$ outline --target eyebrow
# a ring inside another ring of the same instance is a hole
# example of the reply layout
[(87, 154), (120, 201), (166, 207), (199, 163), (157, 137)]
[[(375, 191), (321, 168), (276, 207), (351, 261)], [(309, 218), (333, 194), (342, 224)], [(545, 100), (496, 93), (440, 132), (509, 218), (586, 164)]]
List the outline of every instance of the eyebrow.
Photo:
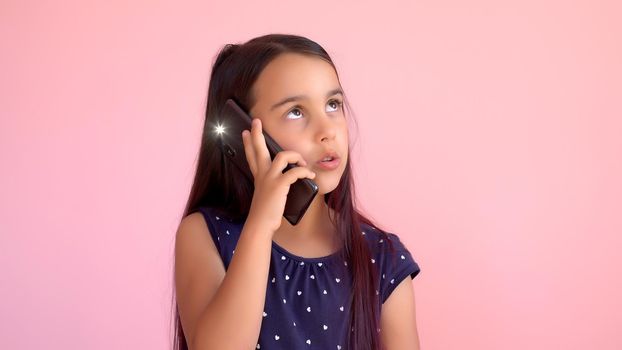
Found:
[[(297, 96), (292, 96), (288, 97), (273, 105), (270, 109), (270, 111), (271, 111), (287, 103), (303, 99), (308, 99), (308, 96), (304, 95), (295, 95)], [(334, 95), (339, 94), (343, 95), (343, 92), (341, 88), (336, 88), (332, 90), (331, 90), (327, 93), (326, 98), (327, 98)]]

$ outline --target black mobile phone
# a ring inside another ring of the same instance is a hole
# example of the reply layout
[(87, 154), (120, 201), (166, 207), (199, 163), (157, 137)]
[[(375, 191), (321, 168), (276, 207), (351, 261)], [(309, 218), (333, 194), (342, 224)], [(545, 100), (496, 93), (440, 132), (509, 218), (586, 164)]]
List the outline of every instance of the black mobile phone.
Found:
[[(253, 183), (254, 179), (246, 158), (242, 136), (241, 134), (243, 130), (251, 130), (252, 117), (237, 103), (233, 99), (229, 98), (226, 102), (219, 118), (221, 124), (216, 126), (220, 141), (221, 150), (227, 159), (231, 161), (241, 173)], [(293, 183), (290, 187), (287, 197), (283, 216), (293, 225), (296, 225), (304, 215), (310, 204), (318, 191), (318, 187), (316, 183), (308, 178), (302, 178)], [(277, 153), (283, 150), (265, 130), (262, 130), (271, 159), (274, 160)], [(285, 172), (299, 165), (290, 163), (282, 172)]]

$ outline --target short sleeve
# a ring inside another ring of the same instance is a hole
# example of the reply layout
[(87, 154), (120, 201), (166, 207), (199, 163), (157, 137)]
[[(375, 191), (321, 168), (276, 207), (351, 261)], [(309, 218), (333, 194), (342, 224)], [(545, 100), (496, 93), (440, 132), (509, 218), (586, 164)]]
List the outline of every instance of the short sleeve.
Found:
[(417, 262), (415, 261), (410, 252), (403, 244), (397, 235), (388, 232), (388, 236), (393, 244), (395, 250), (393, 255), (388, 245), (384, 241), (385, 246), (380, 249), (382, 263), (380, 280), (380, 294), (382, 298), (382, 304), (386, 301), (395, 288), (406, 278), (409, 276), (413, 279), (419, 274), (420, 268)]
[(197, 209), (203, 216), (206, 223), (208, 227), (210, 235), (219, 251), (221, 250), (221, 247), (218, 236), (219, 238), (218, 230), (215, 225), (213, 221), (213, 214), (211, 213), (211, 209), (206, 207), (201, 207)]
[[(235, 249), (235, 244), (229, 241), (229, 232), (223, 225), (221, 218), (216, 214), (212, 208), (206, 207), (200, 207), (199, 210), (203, 215), (213, 241), (217, 249), (226, 268), (228, 268), (229, 262), (231, 258), (230, 250)], [(226, 235), (221, 233), (226, 231)], [(233, 245), (233, 249), (229, 247)]]

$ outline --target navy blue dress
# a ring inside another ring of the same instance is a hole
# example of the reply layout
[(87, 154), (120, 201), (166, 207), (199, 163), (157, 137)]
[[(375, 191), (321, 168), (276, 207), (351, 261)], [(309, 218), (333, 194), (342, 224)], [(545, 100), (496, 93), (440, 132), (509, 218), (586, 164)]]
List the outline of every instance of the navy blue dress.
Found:
[[(292, 254), (273, 241), (262, 324), (256, 348), (265, 350), (330, 349), (346, 349), (350, 306), (348, 302), (352, 284), (347, 263), (340, 256), (339, 252), (328, 256), (315, 258), (305, 258)], [(372, 263), (377, 264), (380, 289), (375, 292), (380, 296), (378, 307), (380, 311), (384, 302), (399, 283), (409, 276), (414, 279), (421, 269), (396, 234), (388, 233), (396, 254), (392, 259), (388, 246), (378, 231), (364, 223), (361, 232), (372, 251)], [(230, 263), (243, 227), (243, 222), (235, 222), (211, 208), (202, 207), (198, 210), (203, 214), (226, 270)]]

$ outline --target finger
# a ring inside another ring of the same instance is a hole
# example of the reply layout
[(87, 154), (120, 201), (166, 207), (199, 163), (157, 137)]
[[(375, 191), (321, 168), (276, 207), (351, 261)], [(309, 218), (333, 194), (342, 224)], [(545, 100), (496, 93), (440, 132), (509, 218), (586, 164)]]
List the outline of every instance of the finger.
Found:
[(242, 132), (242, 136), (246, 158), (249, 165), (249, 167), (254, 178), (256, 177), (257, 168), (256, 167), (256, 157), (251, 140), (251, 136), (249, 130), (245, 130)]
[(300, 167), (305, 167), (308, 165), (300, 153), (293, 151), (282, 151), (278, 152), (275, 158), (272, 162), (271, 168), (269, 171), (270, 175), (273, 176), (281, 174), (287, 166), (289, 164), (296, 164)]
[(306, 168), (300, 167), (295, 167), (285, 172), (282, 177), (285, 182), (290, 185), (294, 183), (299, 179), (306, 178), (313, 179), (316, 177), (316, 173)]
[(257, 170), (263, 173), (267, 172), (269, 170), (272, 161), (268, 150), (264, 136), (262, 132), (262, 124), (260, 118), (254, 118), (252, 122), (252, 127), (251, 131), (253, 144), (254, 147)]

